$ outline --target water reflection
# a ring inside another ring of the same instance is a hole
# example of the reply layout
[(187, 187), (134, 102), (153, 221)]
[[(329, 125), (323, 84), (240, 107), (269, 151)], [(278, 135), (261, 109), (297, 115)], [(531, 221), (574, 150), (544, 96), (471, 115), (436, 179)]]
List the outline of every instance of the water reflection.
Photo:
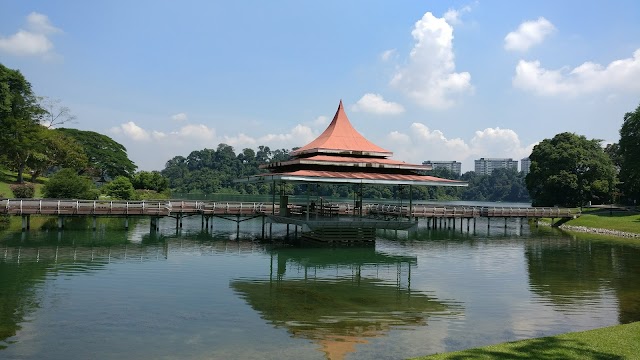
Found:
[(284, 328), (295, 337), (311, 340), (318, 344), (328, 359), (342, 359), (348, 354), (356, 351), (356, 345), (368, 343), (369, 339), (383, 336), (395, 328), (413, 328), (427, 325), (427, 318), (434, 315), (452, 315), (461, 311), (460, 305), (438, 301), (434, 295), (411, 289), (411, 267), (418, 263), (415, 257), (390, 255), (379, 252), (373, 248), (325, 249), (289, 249), (272, 250), (269, 279), (244, 279), (232, 281), (230, 286), (264, 319), (277, 328)]
[(618, 301), (618, 320), (621, 324), (640, 320), (640, 283), (632, 280), (640, 274), (640, 248), (591, 241), (587, 235), (580, 239), (575, 236), (556, 237), (541, 241), (528, 243), (525, 249), (531, 290), (535, 293), (549, 300), (555, 307), (568, 311), (573, 308), (594, 304), (600, 301), (603, 293), (612, 292)]

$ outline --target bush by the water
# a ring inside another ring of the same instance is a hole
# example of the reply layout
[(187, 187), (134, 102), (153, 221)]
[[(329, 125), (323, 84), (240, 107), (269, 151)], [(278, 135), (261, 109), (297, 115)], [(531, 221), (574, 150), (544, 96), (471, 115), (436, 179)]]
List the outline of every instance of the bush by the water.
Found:
[(131, 182), (127, 177), (123, 176), (117, 176), (114, 180), (108, 183), (102, 187), (102, 193), (113, 199), (128, 200), (135, 200), (136, 194), (134, 188)]
[(15, 198), (33, 198), (35, 194), (35, 188), (34, 184), (30, 183), (24, 183), (22, 184), (15, 184), (10, 186)]
[(74, 169), (62, 169), (49, 178), (49, 180), (43, 187), (43, 193), (46, 198), (86, 199), (92, 200), (98, 198), (99, 192), (91, 180), (83, 176), (78, 175)]

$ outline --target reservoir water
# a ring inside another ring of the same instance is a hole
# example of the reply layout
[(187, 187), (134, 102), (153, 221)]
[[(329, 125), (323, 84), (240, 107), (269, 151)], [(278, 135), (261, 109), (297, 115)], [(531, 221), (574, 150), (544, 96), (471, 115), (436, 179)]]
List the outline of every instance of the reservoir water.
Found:
[[(243, 222), (238, 237), (234, 221), (216, 220), (212, 234), (201, 230), (200, 218), (185, 219), (183, 230), (175, 231), (171, 218), (162, 223), (161, 232), (149, 235), (149, 220), (134, 221), (129, 231), (121, 228), (122, 219), (101, 220), (97, 231), (92, 231), (89, 224), (75, 218), (63, 232), (34, 220), (36, 230), (0, 232), (0, 359), (20, 359), (399, 359), (508, 341), (583, 330), (640, 320), (640, 247), (611, 242), (592, 236), (576, 237), (554, 229), (510, 221), (506, 229), (501, 222), (490, 229), (480, 220), (475, 236), (463, 230), (429, 230), (422, 226), (414, 236), (381, 231), (374, 247), (310, 248), (254, 240), (261, 231), (261, 219)], [(283, 228), (274, 228), (276, 235), (283, 235)]]

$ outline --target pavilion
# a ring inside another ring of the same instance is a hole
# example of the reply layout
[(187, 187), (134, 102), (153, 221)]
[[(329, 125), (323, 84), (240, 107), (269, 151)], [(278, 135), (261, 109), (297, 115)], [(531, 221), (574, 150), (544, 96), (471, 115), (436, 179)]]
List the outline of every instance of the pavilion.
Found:
[[(362, 190), (363, 185), (384, 185), (409, 186), (409, 195), (413, 186), (467, 186), (466, 182), (439, 178), (425, 175), (424, 171), (432, 170), (431, 165), (419, 165), (391, 159), (393, 153), (376, 145), (364, 137), (351, 125), (341, 101), (330, 125), (316, 139), (305, 145), (290, 152), (290, 160), (265, 164), (259, 166), (269, 172), (238, 180), (244, 182), (265, 182), (273, 184), (273, 210), (276, 206), (276, 185), (288, 183), (307, 183), (307, 200), (305, 204), (290, 204), (280, 185), (279, 209), (278, 213), (267, 214), (270, 222), (292, 224), (311, 230), (302, 235), (310, 238), (326, 242), (341, 241), (370, 241), (375, 239), (375, 229), (407, 230), (417, 225), (417, 220), (411, 220), (412, 198), (403, 216), (383, 219), (372, 217), (370, 211), (363, 211)], [(356, 188), (353, 208), (345, 209), (349, 216), (335, 216), (346, 212), (337, 205), (322, 202), (317, 205), (310, 197), (311, 185), (322, 183), (341, 184), (354, 184)]]

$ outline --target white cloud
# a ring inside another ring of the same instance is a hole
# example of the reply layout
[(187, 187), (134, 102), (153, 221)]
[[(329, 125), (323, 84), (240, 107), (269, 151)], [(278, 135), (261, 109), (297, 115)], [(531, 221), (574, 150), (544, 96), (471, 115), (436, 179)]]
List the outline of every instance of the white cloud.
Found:
[(177, 131), (170, 133), (184, 140), (190, 140), (209, 141), (215, 139), (215, 130), (207, 127), (207, 126), (202, 124), (196, 125), (190, 125), (192, 124), (184, 126)]
[(36, 12), (31, 12), (27, 17), (27, 27), (32, 31), (38, 33), (45, 34), (49, 34), (61, 32), (59, 28), (54, 27), (50, 22), (47, 16)]
[(384, 51), (380, 56), (381, 60), (385, 62), (388, 61), (397, 55), (397, 50), (395, 49), (391, 49)]
[(137, 125), (132, 121), (128, 122), (120, 125), (120, 126), (112, 128), (110, 132), (117, 134), (123, 134), (127, 137), (135, 141), (148, 141), (151, 137), (149, 133), (145, 130)]
[(444, 18), (438, 18), (428, 11), (415, 25), (412, 33), (415, 43), (410, 53), (408, 64), (398, 70), (391, 80), (391, 85), (400, 90), (422, 106), (441, 109), (451, 107), (454, 103), (450, 96), (472, 91), (472, 86), (470, 82), (471, 77), (468, 72), (455, 73), (455, 64), (452, 44), (453, 38), (453, 29)]
[(389, 102), (385, 101), (381, 95), (377, 94), (367, 93), (355, 104), (350, 109), (356, 112), (365, 112), (377, 114), (387, 114), (394, 115), (402, 113), (405, 111), (404, 107), (400, 104), (393, 102)]
[(634, 52), (632, 57), (613, 61), (605, 67), (591, 62), (586, 62), (573, 69), (549, 70), (542, 68), (539, 61), (530, 61), (520, 60), (516, 68), (516, 73), (512, 81), (514, 87), (540, 95), (552, 96), (557, 95), (567, 95), (572, 96), (606, 90), (619, 91), (640, 91), (640, 48)]
[(458, 10), (454, 9), (449, 9), (443, 16), (443, 17), (449, 24), (454, 25), (458, 25), (462, 23), (462, 22), (460, 18), (463, 13), (472, 11), (471, 10), (471, 6), (467, 5)]
[(4, 52), (18, 56), (44, 56), (51, 55), (54, 46), (49, 37), (49, 35), (62, 31), (50, 24), (48, 16), (33, 12), (27, 16), (27, 30), (22, 29), (18, 30), (15, 34), (7, 36), (0, 36), (0, 52)]
[(329, 118), (326, 116), (318, 116), (316, 119), (311, 122), (312, 126), (317, 127), (322, 127), (328, 125), (329, 121)]
[(506, 50), (513, 51), (526, 51), (533, 46), (542, 43), (544, 39), (556, 29), (553, 24), (543, 17), (540, 17), (536, 20), (523, 22), (516, 31), (511, 32), (507, 34), (504, 40), (505, 42), (504, 46)]
[(394, 158), (413, 163), (421, 163), (426, 160), (439, 161), (455, 160), (463, 163), (463, 172), (473, 170), (473, 161), (481, 157), (503, 157), (518, 160), (529, 155), (535, 143), (523, 147), (518, 136), (512, 129), (489, 128), (475, 132), (470, 140), (466, 141), (460, 138), (447, 138), (442, 131), (431, 129), (423, 123), (413, 123), (407, 133), (395, 131), (390, 133), (387, 137), (385, 147), (394, 150)]
[(179, 114), (172, 115), (171, 119), (175, 121), (183, 122), (188, 120), (188, 117), (186, 113), (177, 113)]

